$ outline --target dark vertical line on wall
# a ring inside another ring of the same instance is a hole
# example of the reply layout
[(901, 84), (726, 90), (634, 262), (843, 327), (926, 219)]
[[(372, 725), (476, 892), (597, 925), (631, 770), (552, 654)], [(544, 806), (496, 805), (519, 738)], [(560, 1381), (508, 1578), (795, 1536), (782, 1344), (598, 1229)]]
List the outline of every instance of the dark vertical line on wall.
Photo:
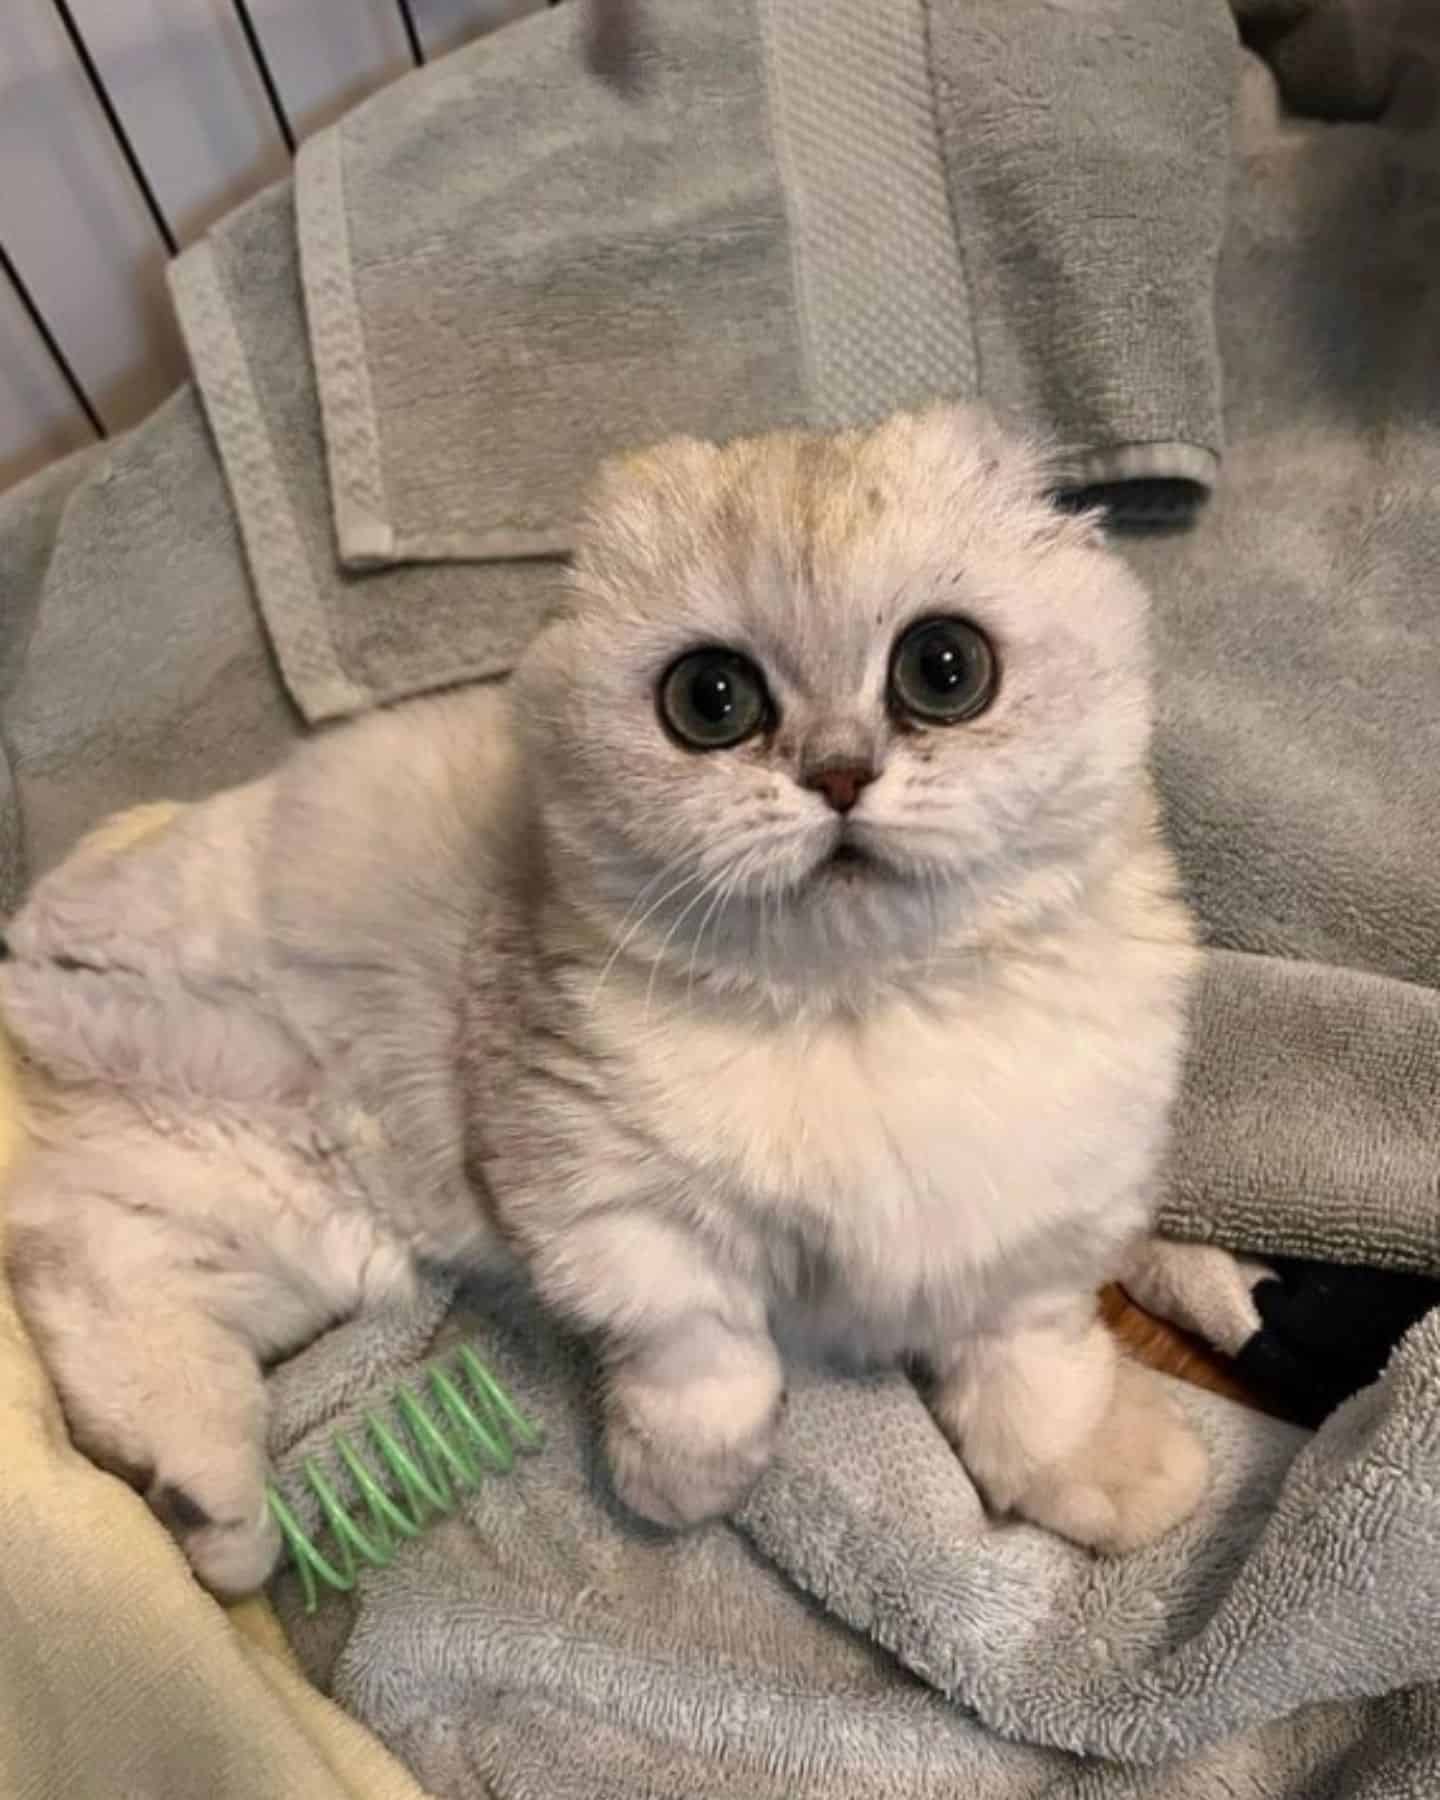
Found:
[(178, 247), (176, 238), (152, 188), (143, 167), (85, 41), (77, 26), (66, 0), (52, 0), (53, 6), (106, 120), (115, 141), (139, 190), (168, 253), (174, 256)]
[(410, 0), (396, 0), (398, 9), (414, 66), (419, 67), (425, 63), (426, 57), (413, 14)]
[(296, 148), (296, 139), (287, 113), (281, 98), (246, 0), (232, 0), (232, 8), (244, 37), (250, 57), (259, 77), (278, 130), (288, 152), (293, 155)]
[(105, 438), (108, 434), (102, 419), (3, 244), (0, 244), (0, 267), (41, 339), (49, 356), (98, 437)]

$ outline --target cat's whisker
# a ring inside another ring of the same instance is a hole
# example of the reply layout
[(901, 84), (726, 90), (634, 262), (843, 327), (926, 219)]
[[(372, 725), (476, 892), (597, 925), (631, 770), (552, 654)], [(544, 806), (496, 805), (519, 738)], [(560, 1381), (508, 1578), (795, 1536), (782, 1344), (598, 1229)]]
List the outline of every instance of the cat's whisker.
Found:
[(942, 935), (939, 884), (938, 876), (928, 872), (923, 878), (922, 888), (930, 915), (929, 943), (922, 978), (928, 983), (933, 977), (941, 946)]
[(647, 986), (644, 1017), (648, 1020), (653, 1000), (655, 984), (661, 964), (670, 944), (679, 928), (699, 904), (703, 903), (724, 879), (725, 871), (721, 870), (709, 877), (699, 893), (685, 905), (672, 923), (652, 960), (650, 976)]
[(716, 923), (715, 931), (717, 942), (718, 942), (720, 931), (724, 923), (725, 915), (731, 900), (735, 897), (733, 891), (726, 899), (722, 906), (719, 918)]
[(707, 927), (718, 909), (722, 910), (727, 899), (734, 891), (744, 865), (742, 861), (720, 885), (702, 918), (694, 939), (688, 965), (686, 994), (687, 1006), (692, 1002), (697, 960)]
[(726, 909), (739, 890), (742, 882), (748, 878), (751, 866), (759, 856), (763, 858), (763, 846), (757, 846), (739, 860), (729, 879), (723, 887), (718, 898), (718, 913), (714, 902), (702, 921), (691, 955), (687, 991), (687, 1005), (693, 996), (693, 985), (696, 967), (696, 960), (707, 927), (713, 918), (717, 940)]
[(617, 939), (604, 964), (588, 998), (588, 1005), (594, 1006), (616, 962), (650, 917), (685, 887), (701, 877), (697, 872), (688, 873), (663, 893), (626, 929), (626, 922), (658, 882), (674, 872), (675, 864), (673, 859), (645, 883), (629, 907), (617, 933)]
[(769, 907), (774, 879), (773, 867), (762, 882), (761, 891), (761, 942), (762, 964), (767, 992), (773, 992), (774, 983), (770, 956), (772, 937), (769, 926)]

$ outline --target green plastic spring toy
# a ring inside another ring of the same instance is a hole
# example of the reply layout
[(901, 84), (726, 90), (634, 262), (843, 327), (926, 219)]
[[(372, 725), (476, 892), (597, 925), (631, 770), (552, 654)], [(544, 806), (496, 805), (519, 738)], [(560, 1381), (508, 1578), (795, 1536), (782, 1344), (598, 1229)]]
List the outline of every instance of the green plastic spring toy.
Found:
[(436, 1363), (423, 1378), (422, 1393), (401, 1386), (390, 1404), (390, 1421), (374, 1410), (364, 1416), (371, 1447), (369, 1463), (344, 1432), (334, 1438), (335, 1457), (348, 1473), (357, 1502), (349, 1506), (314, 1457), (305, 1459), (303, 1476), (336, 1545), (333, 1561), (305, 1530), (276, 1484), (267, 1486), (268, 1503), (300, 1580), (307, 1614), (317, 1610), (320, 1583), (343, 1593), (352, 1590), (362, 1566), (387, 1567), (403, 1541), (414, 1538), (436, 1518), (453, 1513), (463, 1493), (475, 1490), (487, 1474), (504, 1474), (513, 1467), (516, 1454), (536, 1451), (544, 1434), (526, 1418), (471, 1348), (461, 1347), (449, 1367)]

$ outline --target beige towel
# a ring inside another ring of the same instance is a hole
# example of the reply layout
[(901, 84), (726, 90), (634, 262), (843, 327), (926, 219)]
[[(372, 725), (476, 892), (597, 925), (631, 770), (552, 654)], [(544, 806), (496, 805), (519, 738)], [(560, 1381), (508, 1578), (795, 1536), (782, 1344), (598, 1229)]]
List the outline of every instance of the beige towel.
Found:
[[(6, 1800), (190, 1800), (198, 1794), (226, 1795), (226, 1800), (424, 1800), (420, 1789), (372, 1736), (311, 1687), (298, 1670), (267, 1602), (248, 1601), (226, 1613), (195, 1584), (177, 1548), (137, 1495), (87, 1462), (69, 1444), (55, 1396), (19, 1322), (8, 1290), (0, 1283), (0, 1546), (0, 1795)], [(22, 1130), (13, 1070), (0, 1050), (0, 1176), (9, 1168)], [(136, 834), (163, 820), (171, 809), (148, 808), (121, 821), (118, 829)]]

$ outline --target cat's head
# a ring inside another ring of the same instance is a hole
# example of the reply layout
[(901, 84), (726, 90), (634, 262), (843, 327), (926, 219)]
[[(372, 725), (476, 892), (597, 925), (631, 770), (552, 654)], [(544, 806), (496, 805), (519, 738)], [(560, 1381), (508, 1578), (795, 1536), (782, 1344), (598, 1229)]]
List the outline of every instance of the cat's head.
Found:
[(570, 603), (537, 642), (516, 681), (548, 828), (567, 882), (633, 955), (698, 979), (839, 1000), (1063, 902), (1119, 833), (1142, 780), (1150, 713), (1144, 593), (1086, 519), (1063, 515), (1046, 500), (1039, 463), (979, 412), (950, 407), (835, 436), (786, 434), (716, 446), (682, 439), (614, 466), (602, 476), (576, 563)]

